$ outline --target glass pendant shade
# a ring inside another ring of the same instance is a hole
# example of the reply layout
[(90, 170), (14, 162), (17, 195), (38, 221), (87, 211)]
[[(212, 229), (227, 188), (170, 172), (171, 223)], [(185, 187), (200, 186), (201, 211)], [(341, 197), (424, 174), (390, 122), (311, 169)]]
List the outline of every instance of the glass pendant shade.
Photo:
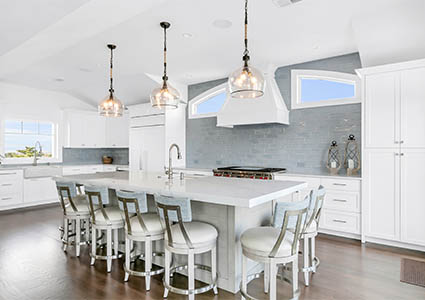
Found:
[(121, 101), (117, 99), (114, 95), (108, 95), (105, 99), (101, 101), (101, 102), (98, 106), (98, 111), (101, 116), (110, 117), (121, 117), (123, 114), (124, 110), (124, 106)]
[(152, 92), (150, 96), (152, 107), (163, 108), (177, 108), (179, 103), (180, 97), (178, 91), (167, 83), (168, 84), (163, 84), (161, 87), (155, 88)]
[(264, 93), (265, 85), (265, 81), (262, 72), (255, 68), (250, 66), (243, 66), (235, 71), (230, 75), (228, 83), (229, 91), (230, 95), (234, 98), (239, 98), (244, 99), (261, 97)]

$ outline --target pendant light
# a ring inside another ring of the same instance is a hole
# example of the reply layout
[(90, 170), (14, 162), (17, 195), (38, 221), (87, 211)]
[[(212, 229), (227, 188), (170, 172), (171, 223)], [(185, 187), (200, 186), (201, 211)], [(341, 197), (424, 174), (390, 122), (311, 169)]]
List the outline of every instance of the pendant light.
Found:
[(113, 51), (117, 46), (109, 43), (107, 46), (110, 50), (111, 53), (110, 58), (110, 84), (109, 95), (99, 104), (98, 109), (100, 115), (107, 117), (119, 117), (123, 116), (124, 106), (121, 101), (116, 98), (114, 94), (112, 70), (113, 70)]
[(250, 58), (249, 54), (248, 45), (248, 37), (247, 33), (248, 27), (248, 0), (245, 0), (245, 36), (244, 43), (245, 49), (243, 55), (243, 66), (232, 73), (229, 78), (228, 82), (228, 86), (230, 95), (234, 98), (239, 98), (244, 99), (261, 97), (264, 94), (265, 82), (262, 72), (256, 69), (249, 65)]
[(167, 43), (166, 30), (170, 27), (170, 23), (166, 22), (161, 22), (160, 25), (164, 30), (164, 71), (162, 79), (163, 81), (161, 86), (153, 90), (150, 96), (151, 103), (153, 107), (162, 108), (177, 108), (180, 98), (179, 92), (168, 83), (167, 70), (167, 64), (166, 57), (167, 52), (166, 41)]

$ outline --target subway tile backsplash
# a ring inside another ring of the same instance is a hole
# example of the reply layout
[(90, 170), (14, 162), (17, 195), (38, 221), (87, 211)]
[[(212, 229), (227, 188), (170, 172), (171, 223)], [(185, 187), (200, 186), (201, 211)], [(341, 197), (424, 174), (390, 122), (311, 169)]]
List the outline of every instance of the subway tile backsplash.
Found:
[[(333, 139), (339, 142), (341, 156), (343, 153), (345, 142), (349, 134), (354, 134), (360, 144), (361, 124), (361, 104), (356, 104), (343, 105), (293, 110), (290, 110), (290, 125), (270, 124), (236, 126), (232, 129), (216, 127), (216, 118), (187, 119), (187, 148), (186, 161), (187, 167), (200, 168), (210, 168), (229, 165), (255, 165), (269, 167), (286, 167), (289, 172), (294, 172), (320, 174), (328, 172), (325, 166), (328, 146)], [(355, 73), (354, 69), (361, 68), (360, 59), (358, 53), (351, 54), (285, 67), (278, 68), (275, 75), (279, 87), (288, 109), (291, 109), (290, 97), (291, 91), (290, 73), (291, 69), (313, 69)], [(222, 79), (189, 86), (189, 100), (205, 91), (226, 81), (228, 79)]]
[(129, 148), (63, 148), (63, 164), (102, 164), (102, 157), (104, 155), (113, 157), (113, 164), (128, 165), (129, 161)]

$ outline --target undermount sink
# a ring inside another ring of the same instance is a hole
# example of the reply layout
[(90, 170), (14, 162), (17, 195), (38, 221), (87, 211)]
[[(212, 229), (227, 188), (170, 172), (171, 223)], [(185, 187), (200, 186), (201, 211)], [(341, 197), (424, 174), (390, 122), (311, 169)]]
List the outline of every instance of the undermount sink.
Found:
[(24, 170), (24, 178), (29, 178), (46, 177), (61, 176), (62, 174), (62, 168), (59, 166), (29, 166), (31, 167), (26, 167), (22, 170)]

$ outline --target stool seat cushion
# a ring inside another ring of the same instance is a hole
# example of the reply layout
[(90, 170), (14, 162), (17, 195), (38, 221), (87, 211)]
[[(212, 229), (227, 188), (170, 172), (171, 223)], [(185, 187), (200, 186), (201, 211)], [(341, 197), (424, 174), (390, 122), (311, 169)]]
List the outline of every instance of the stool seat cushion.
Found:
[[(251, 228), (247, 230), (242, 234), (241, 239), (241, 243), (243, 250), (258, 256), (268, 257), (273, 248), (277, 241), (281, 231), (279, 228), (269, 227), (259, 227), (255, 228)], [(291, 256), (291, 250), (293, 239), (293, 235), (291, 232), (287, 231), (278, 251), (275, 257), (284, 257)]]
[[(165, 229), (165, 227), (156, 213), (145, 213), (147, 214), (142, 214), (142, 219), (150, 235), (156, 235), (164, 233)], [(142, 228), (140, 224), (137, 216), (134, 216), (130, 218), (131, 231), (131, 235), (134, 236), (145, 236), (146, 234)]]
[[(215, 227), (209, 224), (202, 222), (195, 222), (191, 222), (183, 223), (186, 231), (195, 249), (196, 248), (201, 248), (209, 245), (216, 242), (217, 236), (218, 238), (218, 233)], [(179, 224), (175, 224), (171, 226), (171, 233), (173, 241), (173, 247), (185, 249), (189, 249), (180, 228)], [(168, 241), (168, 236), (169, 235), (165, 234), (165, 240)]]
[(124, 217), (122, 214), (121, 210), (117, 207), (106, 207), (104, 209), (108, 217), (109, 221), (105, 219), (101, 210), (100, 209), (96, 211), (95, 212), (95, 224), (98, 225), (118, 224), (124, 222)]

